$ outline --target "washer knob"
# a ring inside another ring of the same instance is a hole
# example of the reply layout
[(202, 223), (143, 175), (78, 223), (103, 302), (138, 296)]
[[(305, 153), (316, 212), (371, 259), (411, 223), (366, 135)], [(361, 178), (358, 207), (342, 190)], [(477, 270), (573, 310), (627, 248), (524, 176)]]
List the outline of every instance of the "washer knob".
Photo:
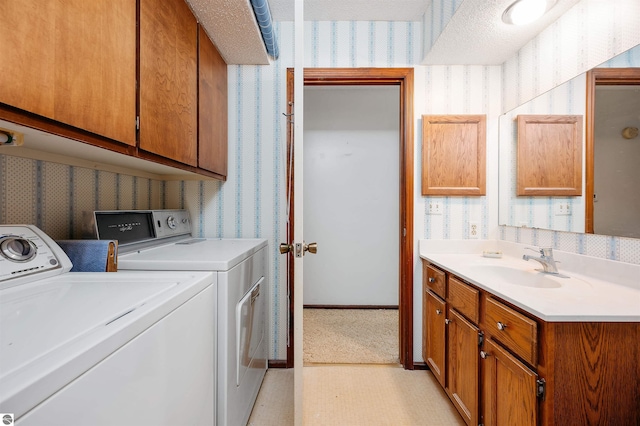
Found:
[(0, 240), (0, 254), (9, 260), (17, 262), (25, 262), (34, 258), (37, 253), (37, 248), (34, 243), (27, 239), (16, 236), (6, 236)]
[(167, 219), (167, 224), (170, 229), (174, 229), (178, 226), (177, 225), (175, 218), (173, 216), (169, 216)]

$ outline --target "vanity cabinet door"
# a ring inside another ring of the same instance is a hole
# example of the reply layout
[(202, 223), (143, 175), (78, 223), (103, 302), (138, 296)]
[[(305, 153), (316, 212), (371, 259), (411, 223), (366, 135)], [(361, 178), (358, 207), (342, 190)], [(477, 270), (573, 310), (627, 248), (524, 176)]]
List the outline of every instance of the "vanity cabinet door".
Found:
[(445, 354), (446, 356), (445, 333), (446, 305), (444, 301), (423, 286), (423, 358), (438, 381), (443, 387), (446, 387), (445, 378)]
[(484, 426), (512, 425), (527, 426), (537, 426), (537, 406), (536, 387), (537, 375), (513, 356), (489, 339), (485, 341), (485, 348), (482, 354), (482, 417), (481, 421)]
[(447, 370), (448, 392), (452, 401), (467, 424), (474, 426), (478, 425), (478, 402), (479, 398), (478, 371), (479, 364), (478, 337), (479, 329), (467, 320), (454, 309), (449, 309), (448, 320), (448, 365)]

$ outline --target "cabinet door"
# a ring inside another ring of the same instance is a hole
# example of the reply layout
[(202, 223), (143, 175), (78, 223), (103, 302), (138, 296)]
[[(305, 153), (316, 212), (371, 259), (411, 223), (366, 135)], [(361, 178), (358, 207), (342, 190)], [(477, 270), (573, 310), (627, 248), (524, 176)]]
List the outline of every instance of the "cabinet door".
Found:
[(537, 375), (523, 364), (491, 340), (486, 340), (482, 365), (482, 389), (483, 397), (482, 410), (483, 416), (482, 423), (486, 426), (516, 425), (523, 426), (535, 426), (537, 422), (537, 408), (536, 385)]
[(140, 0), (140, 117), (139, 148), (146, 151), (193, 166), (197, 164), (197, 22), (184, 0)]
[(466, 320), (463, 316), (453, 309), (449, 309), (448, 340), (448, 366), (447, 370), (448, 392), (454, 404), (467, 424), (475, 426), (478, 424), (478, 366), (479, 362), (478, 341), (478, 328)]
[(228, 144), (227, 133), (227, 65), (203, 29), (199, 26), (199, 109), (198, 164), (200, 168), (205, 169), (225, 177), (227, 173), (227, 148)]
[(6, 31), (0, 32), (0, 78), (2, 82), (0, 102), (130, 145), (135, 145), (136, 87), (136, 0), (93, 1), (79, 0), (57, 1), (25, 0), (2, 2), (3, 21), (10, 23)]
[(445, 341), (445, 317), (446, 313), (445, 306), (445, 302), (424, 287), (423, 300), (423, 358), (436, 378), (443, 387), (446, 387), (445, 378), (445, 352), (446, 348)]

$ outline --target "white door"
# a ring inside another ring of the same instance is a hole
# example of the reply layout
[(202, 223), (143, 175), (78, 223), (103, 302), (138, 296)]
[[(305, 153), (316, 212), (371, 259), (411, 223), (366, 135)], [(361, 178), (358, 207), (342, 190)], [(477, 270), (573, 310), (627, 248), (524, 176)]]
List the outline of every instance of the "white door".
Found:
[[(302, 296), (303, 292), (303, 259), (304, 251), (299, 250), (304, 241), (303, 228), (303, 128), (304, 58), (304, 0), (295, 0), (294, 13), (295, 41), (294, 86), (295, 99), (294, 108), (294, 165), (294, 191), (296, 195), (294, 201), (294, 234), (296, 238), (293, 257), (294, 265), (294, 294)], [(303, 297), (294, 297), (294, 426), (302, 426), (303, 420)]]

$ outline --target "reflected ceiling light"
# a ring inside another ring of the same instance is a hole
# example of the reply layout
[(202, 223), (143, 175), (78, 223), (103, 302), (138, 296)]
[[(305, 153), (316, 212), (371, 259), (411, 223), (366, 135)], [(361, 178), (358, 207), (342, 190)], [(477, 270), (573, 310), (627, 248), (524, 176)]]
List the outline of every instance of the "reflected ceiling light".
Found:
[(506, 9), (502, 16), (503, 21), (508, 24), (519, 25), (523, 25), (534, 21), (546, 13), (556, 2), (556, 0), (517, 0)]

